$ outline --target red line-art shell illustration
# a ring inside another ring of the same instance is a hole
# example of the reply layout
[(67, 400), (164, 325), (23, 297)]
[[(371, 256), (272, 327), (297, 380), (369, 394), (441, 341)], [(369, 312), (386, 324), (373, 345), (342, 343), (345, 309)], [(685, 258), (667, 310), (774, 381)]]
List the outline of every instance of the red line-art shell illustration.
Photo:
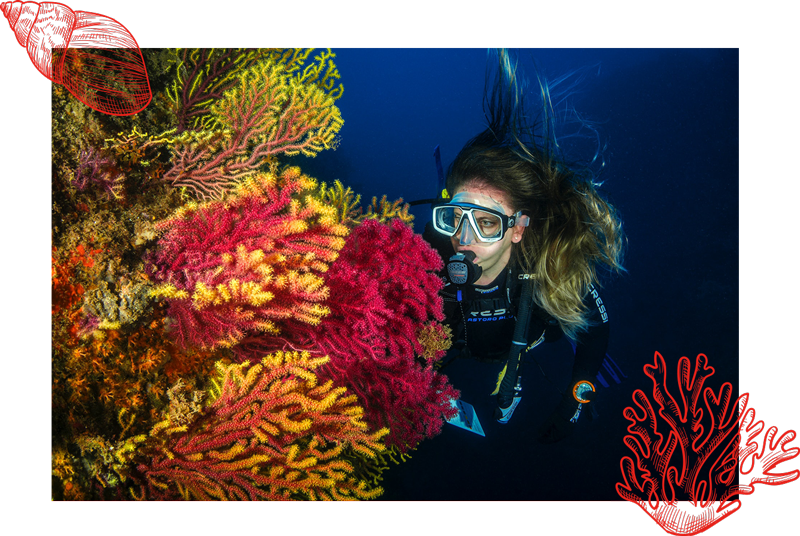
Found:
[(113, 18), (94, 13), (73, 10), (60, 3), (15, 1), (2, 3), (0, 7), (21, 46), (25, 47), (32, 62), (40, 72), (54, 83), (61, 84), (80, 101), (93, 109), (103, 113), (119, 116), (132, 115), (144, 109), (151, 102), (152, 94), (143, 57), (136, 41), (127, 28)]
[[(762, 436), (764, 421), (755, 422), (755, 409), (746, 407), (750, 396), (746, 393), (733, 401), (731, 383), (724, 383), (717, 393), (702, 384), (716, 372), (702, 353), (697, 356), (693, 370), (689, 359), (683, 356), (678, 363), (678, 396), (674, 397), (667, 387), (667, 373), (664, 358), (656, 351), (654, 365), (645, 365), (644, 372), (653, 382), (654, 406), (642, 390), (633, 392), (634, 407), (626, 407), (623, 414), (630, 423), (624, 441), (636, 458), (623, 457), (620, 465), (624, 482), (616, 484), (617, 492), (621, 497), (638, 505), (668, 533), (678, 535), (693, 535), (702, 532), (738, 510), (742, 504), (735, 496), (752, 494), (756, 483), (779, 485), (798, 479), (800, 470), (781, 473), (772, 472), (778, 465), (799, 455), (800, 448), (786, 448), (796, 435), (792, 429), (776, 438), (778, 429), (773, 426)], [(737, 470), (740, 481), (736, 485)]]

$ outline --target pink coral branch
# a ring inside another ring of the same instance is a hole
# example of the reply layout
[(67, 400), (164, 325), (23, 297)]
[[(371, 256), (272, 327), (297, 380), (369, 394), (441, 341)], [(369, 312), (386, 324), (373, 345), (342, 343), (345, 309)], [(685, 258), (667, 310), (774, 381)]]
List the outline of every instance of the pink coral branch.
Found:
[(286, 168), (279, 177), (270, 174), (259, 174), (249, 179), (225, 202), (214, 201), (183, 209), (159, 225), (164, 232), (156, 251), (149, 260), (147, 270), (160, 285), (157, 290), (167, 298), (173, 331), (179, 345), (211, 348), (236, 344), (252, 332), (278, 332), (283, 324), (292, 321), (316, 324), (327, 311), (322, 304), (329, 295), (321, 276), (336, 258), (337, 252), (343, 245), (347, 229), (332, 219), (333, 209), (310, 200), (299, 201), (299, 192), (316, 184), (296, 168)]
[(330, 355), (331, 361), (319, 373), (356, 394), (365, 409), (365, 418), (373, 428), (388, 427), (391, 431), (386, 443), (406, 451), (425, 438), (439, 433), (445, 418), (456, 413), (448, 401), (458, 396), (445, 377), (434, 370), (432, 364), (418, 359), (425, 352), (418, 339), (419, 328), (428, 322), (442, 319), (442, 304), (438, 292), (443, 282), (434, 274), (441, 266), (441, 258), (405, 224), (396, 219), (387, 225), (371, 219), (355, 227), (336, 261), (323, 277), (331, 293), (326, 303), (331, 312), (317, 327), (296, 324), (280, 338), (255, 333), (233, 349), (243, 357), (255, 357), (274, 349), (306, 349), (318, 355)]

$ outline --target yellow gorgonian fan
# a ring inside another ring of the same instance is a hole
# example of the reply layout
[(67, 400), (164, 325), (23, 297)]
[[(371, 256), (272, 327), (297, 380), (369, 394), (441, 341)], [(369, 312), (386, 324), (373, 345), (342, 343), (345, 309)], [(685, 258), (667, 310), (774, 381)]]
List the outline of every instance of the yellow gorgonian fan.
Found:
[(148, 441), (155, 453), (146, 466), (139, 466), (147, 482), (141, 485), (144, 496), (151, 499), (259, 499), (278, 500), (301, 499), (346, 500), (375, 498), (383, 492), (381, 488), (355, 477), (353, 465), (346, 459), (355, 456), (372, 459), (385, 448), (381, 440), (389, 431), (385, 428), (371, 434), (362, 418), (363, 410), (357, 403), (355, 395), (348, 395), (344, 387), (335, 387), (331, 381), (319, 383), (314, 369), (329, 361), (327, 357), (312, 357), (306, 352), (277, 352), (267, 356), (255, 365), (217, 363), (216, 387), (210, 394), (213, 401), (189, 427), (166, 419), (155, 426)]
[(324, 304), (329, 292), (322, 278), (344, 244), (349, 229), (338, 221), (335, 208), (305, 193), (316, 188), (316, 182), (294, 166), (279, 173), (261, 173), (248, 177), (227, 200), (187, 204), (158, 226), (164, 233), (148, 268), (156, 282), (153, 295), (168, 301), (172, 332), (181, 345), (209, 349), (235, 346), (248, 337), (279, 334), (287, 323), (298, 322), (316, 326), (329, 311)]

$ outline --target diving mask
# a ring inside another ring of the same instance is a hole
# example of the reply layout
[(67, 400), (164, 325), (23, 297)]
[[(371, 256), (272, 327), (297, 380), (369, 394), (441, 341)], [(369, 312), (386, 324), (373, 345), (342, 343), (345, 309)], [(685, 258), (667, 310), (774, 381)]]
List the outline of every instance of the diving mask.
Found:
[(522, 226), (529, 226), (529, 217), (520, 211), (511, 216), (506, 215), (502, 206), (490, 197), (482, 194), (467, 192), (460, 192), (447, 202), (433, 207), (433, 226), (439, 232), (447, 236), (455, 236), (461, 230), (459, 239), (461, 245), (467, 245), (475, 243), (493, 243), (502, 240), (507, 230), (515, 225)]

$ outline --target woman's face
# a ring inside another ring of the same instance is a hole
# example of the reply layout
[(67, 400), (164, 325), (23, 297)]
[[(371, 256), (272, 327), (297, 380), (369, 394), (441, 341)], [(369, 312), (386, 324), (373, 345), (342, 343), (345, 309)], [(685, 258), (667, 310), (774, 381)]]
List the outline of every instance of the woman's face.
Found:
[[(488, 243), (482, 242), (477, 238), (468, 244), (462, 244), (460, 231), (450, 238), (456, 252), (471, 251), (476, 255), (475, 261), (482, 269), (482, 276), (475, 284), (482, 285), (491, 283), (506, 267), (510, 259), (512, 245), (519, 242), (526, 227), (516, 226), (509, 229), (500, 241)], [(497, 188), (476, 183), (467, 183), (467, 185), (454, 192), (453, 196), (463, 192), (478, 194), (489, 197), (501, 207), (507, 216), (513, 215), (514, 211), (506, 194)], [(466, 220), (461, 225), (467, 225)]]

